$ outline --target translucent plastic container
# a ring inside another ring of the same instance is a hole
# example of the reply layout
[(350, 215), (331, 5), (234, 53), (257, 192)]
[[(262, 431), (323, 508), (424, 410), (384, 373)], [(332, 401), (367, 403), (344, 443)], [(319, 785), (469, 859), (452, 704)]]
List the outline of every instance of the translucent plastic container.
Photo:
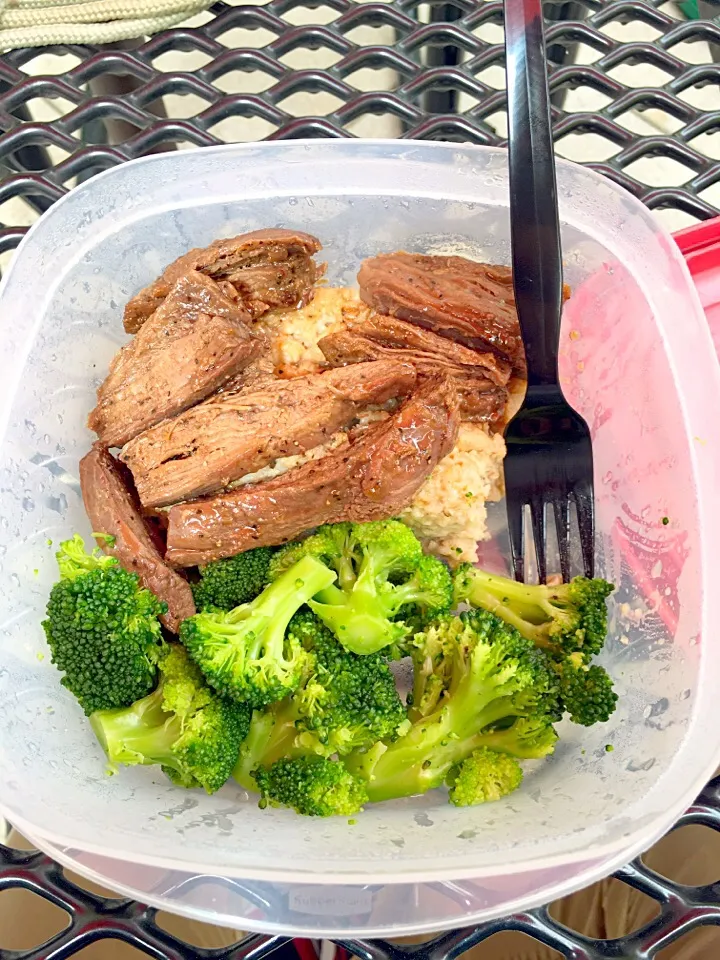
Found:
[(617, 679), (620, 705), (611, 723), (586, 730), (568, 724), (553, 759), (528, 768), (523, 788), (502, 803), (459, 811), (439, 793), (367, 808), (352, 826), (344, 819), (308, 820), (287, 811), (258, 809), (254, 798), (230, 785), (213, 797), (177, 789), (145, 768), (105, 777), (102, 753), (75, 702), (59, 685), (40, 627), (48, 589), (57, 575), (50, 545), (76, 530), (89, 535), (77, 484), (77, 463), (92, 439), (84, 424), (96, 387), (123, 338), (121, 316), (125, 301), (181, 253), (219, 237), (275, 224), (309, 230), (323, 240), (331, 283), (352, 284), (361, 259), (383, 250), (452, 251), (496, 262), (509, 262), (507, 168), (503, 151), (436, 143), (349, 141), (238, 145), (156, 156), (120, 166), (89, 181), (50, 209), (22, 243), (0, 293), (3, 336), (0, 366), (0, 490), (0, 810), (21, 829), (49, 844), (189, 875), (207, 874), (280, 884), (389, 885), (490, 878), (507, 892), (491, 908), (495, 914), (523, 902), (522, 874), (557, 869), (567, 890), (590, 863), (612, 865), (650, 845), (693, 798), (720, 759), (720, 654), (708, 618), (720, 531), (720, 512), (714, 509), (720, 475), (720, 447), (714, 432), (720, 401), (720, 372), (696, 293), (675, 243), (633, 197), (585, 169), (561, 162), (558, 171), (566, 278), (575, 293), (566, 307), (562, 361), (567, 393), (593, 426), (595, 452), (600, 573), (619, 584), (605, 664)]

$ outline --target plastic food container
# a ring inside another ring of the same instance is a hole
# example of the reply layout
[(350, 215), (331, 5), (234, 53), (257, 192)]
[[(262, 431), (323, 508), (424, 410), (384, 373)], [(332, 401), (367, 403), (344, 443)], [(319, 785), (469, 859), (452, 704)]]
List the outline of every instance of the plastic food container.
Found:
[[(245, 930), (313, 936), (394, 936), (432, 932), (479, 922), (551, 901), (608, 874), (627, 859), (623, 853), (606, 860), (570, 864), (506, 876), (424, 883), (396, 883), (329, 886), (309, 883), (277, 883), (204, 876), (172, 869), (159, 869), (65, 847), (56, 847), (43, 839), (36, 844), (57, 861), (104, 886), (148, 904), (198, 920)], [(717, 348), (720, 312), (720, 218), (677, 233), (674, 238), (685, 255)]]
[(341, 818), (313, 821), (287, 811), (258, 809), (254, 799), (231, 785), (213, 797), (177, 789), (146, 768), (105, 777), (103, 755), (74, 700), (60, 687), (39, 626), (55, 570), (52, 541), (89, 529), (79, 495), (76, 465), (92, 439), (84, 424), (96, 387), (123, 338), (121, 320), (123, 303), (177, 255), (219, 237), (274, 224), (306, 229), (323, 239), (331, 283), (352, 283), (360, 260), (382, 250), (452, 251), (497, 262), (509, 262), (507, 168), (503, 151), (446, 144), (378, 141), (314, 141), (238, 145), (152, 157), (114, 168), (83, 185), (50, 209), (24, 240), (0, 292), (3, 340), (0, 374), (2, 516), (0, 526), (0, 809), (20, 830), (49, 845), (172, 871), (282, 884), (407, 885), (488, 878), (504, 893), (489, 908), (495, 915), (524, 902), (523, 875), (556, 869), (569, 891), (650, 845), (682, 811), (712, 772), (720, 756), (717, 704), (720, 664), (710, 613), (720, 516), (714, 505), (720, 473), (720, 447), (713, 433), (720, 402), (720, 369), (689, 272), (673, 240), (632, 196), (583, 168), (560, 162), (558, 172), (566, 279), (575, 292), (565, 311), (562, 364), (567, 393), (591, 424), (595, 440), (599, 572), (619, 584), (605, 663), (617, 679), (620, 707), (610, 723), (587, 730), (567, 725), (553, 760), (528, 767), (524, 787), (504, 803), (456, 811), (440, 793), (366, 808), (353, 826)]

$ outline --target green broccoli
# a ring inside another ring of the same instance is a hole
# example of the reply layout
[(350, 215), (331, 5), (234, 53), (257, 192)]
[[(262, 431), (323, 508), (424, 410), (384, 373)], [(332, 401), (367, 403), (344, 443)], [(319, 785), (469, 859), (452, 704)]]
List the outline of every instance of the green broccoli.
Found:
[(347, 650), (364, 655), (397, 645), (426, 622), (448, 611), (452, 602), (452, 581), (449, 571), (439, 559), (423, 555), (421, 544), (409, 527), (396, 519), (358, 524), (339, 524), (320, 527), (315, 534), (298, 544), (293, 544), (278, 552), (271, 565), (270, 573), (283, 569), (284, 564), (300, 555), (313, 555), (338, 572), (338, 583), (320, 592), (309, 604), (318, 617), (330, 628)]
[(463, 564), (456, 571), (454, 577), (455, 603), (464, 602), (495, 614), (517, 629), (524, 637), (543, 648), (561, 656), (580, 653), (586, 661), (602, 650), (607, 635), (607, 598), (614, 589), (613, 585), (599, 578), (591, 579), (577, 577), (568, 583), (556, 585), (529, 585), (483, 571), (469, 564)]
[(296, 726), (300, 733), (299, 743), (323, 755), (344, 754), (380, 739), (392, 741), (404, 733), (409, 726), (404, 705), (398, 694), (395, 680), (384, 656), (378, 653), (363, 656), (345, 650), (332, 633), (309, 611), (302, 611), (293, 618), (287, 634), (294, 637), (314, 654), (314, 667), (293, 696), (298, 715)]
[(502, 753), (517, 759), (540, 759), (552, 753), (559, 737), (547, 714), (535, 717), (519, 717), (504, 725), (500, 724), (484, 730), (482, 740), (484, 746), (497, 753)]
[(200, 612), (216, 609), (227, 611), (252, 600), (262, 592), (268, 580), (268, 570), (273, 552), (273, 548), (261, 547), (228, 558), (215, 561), (199, 569), (200, 581), (191, 586), (197, 608)]
[[(552, 752), (557, 737), (551, 725), (558, 715), (558, 683), (548, 657), (500, 619), (486, 612), (477, 611), (457, 617), (447, 617), (414, 637), (415, 664), (422, 667), (423, 677), (412, 692), (411, 729), (392, 744), (380, 741), (365, 751), (355, 751), (344, 759), (348, 770), (367, 781), (369, 800), (378, 801), (423, 793), (443, 784), (451, 770), (482, 746), (511, 755), (520, 741), (523, 746), (519, 756), (541, 758)], [(534, 721), (533, 728), (516, 729), (520, 721)], [(431, 672), (427, 661), (434, 663), (437, 669)]]
[(349, 589), (355, 581), (353, 524), (345, 522), (320, 526), (311, 536), (287, 544), (275, 552), (269, 564), (268, 579), (271, 583), (304, 556), (312, 556), (333, 569), (337, 574), (340, 590)]
[(261, 795), (260, 806), (286, 806), (303, 815), (323, 817), (337, 815), (350, 816), (360, 811), (368, 798), (363, 781), (351, 775), (340, 761), (317, 756), (302, 756), (295, 758), (282, 758), (268, 767), (262, 767), (254, 770), (254, 777)]
[(618, 699), (607, 672), (598, 665), (588, 665), (592, 657), (603, 649), (607, 631), (607, 598), (614, 588), (604, 580), (578, 577), (567, 584), (553, 585), (525, 585), (496, 575), (488, 574), (465, 563), (456, 571), (454, 579), (456, 602), (465, 601), (475, 607), (491, 611), (516, 628), (526, 638), (549, 653), (558, 679), (561, 708), (569, 714), (572, 721), (586, 726), (607, 721), (615, 708)]
[(589, 726), (601, 722), (606, 722), (615, 710), (618, 698), (613, 688), (611, 679), (603, 667), (595, 664), (588, 666), (583, 662), (581, 654), (574, 654), (554, 664), (560, 680), (560, 696), (563, 707), (574, 723)]
[(213, 611), (196, 614), (181, 624), (180, 638), (210, 684), (222, 694), (256, 708), (280, 700), (298, 686), (308, 666), (309, 655), (294, 638), (286, 638), (287, 626), (297, 610), (313, 596), (333, 584), (336, 574), (309, 554), (290, 567), (253, 600), (228, 611)]
[(138, 575), (124, 571), (114, 558), (104, 555), (97, 549), (87, 554), (82, 538), (77, 535), (61, 544), (57, 556), (61, 578), (53, 587), (49, 598), (43, 627), (52, 653), (52, 662), (65, 674), (61, 682), (76, 698), (87, 716), (97, 710), (128, 706), (151, 691), (156, 683), (156, 661), (162, 634), (159, 619), (168, 608), (140, 585)]
[(154, 692), (125, 708), (95, 711), (89, 721), (111, 764), (143, 765), (158, 764), (172, 782), (181, 787), (203, 787), (210, 794), (220, 789), (231, 775), (250, 722), (250, 708), (219, 696), (205, 682), (201, 672), (180, 645), (172, 644), (162, 648), (158, 658), (159, 684)]
[(538, 646), (564, 656), (573, 653), (581, 653), (587, 660), (602, 650), (607, 632), (607, 599), (615, 588), (605, 580), (576, 577), (568, 583), (553, 585), (520, 583), (464, 563), (454, 572), (455, 603), (466, 603), (489, 611), (509, 623), (526, 638)]
[(299, 716), (294, 701), (289, 697), (258, 710), (254, 710), (251, 717), (249, 731), (241, 747), (232, 775), (236, 782), (245, 789), (252, 792), (258, 789), (253, 772), (260, 766), (268, 766), (280, 759), (310, 755), (310, 751), (302, 749), (298, 743), (298, 731), (296, 724)]
[(497, 800), (517, 789), (521, 784), (523, 776), (522, 770), (517, 760), (509, 755), (498, 753), (486, 747), (480, 747), (467, 758), (451, 769), (446, 779), (449, 789), (448, 798), (456, 806), (470, 806)]
[(392, 674), (382, 654), (361, 656), (345, 651), (330, 631), (309, 611), (301, 611), (292, 618), (286, 637), (302, 646), (309, 654), (309, 666), (297, 690), (283, 700), (253, 713), (250, 731), (242, 747), (234, 777), (247, 790), (257, 789), (251, 774), (254, 768), (271, 764), (282, 757), (297, 757), (302, 755), (341, 756), (359, 747), (368, 746), (381, 739), (391, 742), (404, 733), (410, 726)]

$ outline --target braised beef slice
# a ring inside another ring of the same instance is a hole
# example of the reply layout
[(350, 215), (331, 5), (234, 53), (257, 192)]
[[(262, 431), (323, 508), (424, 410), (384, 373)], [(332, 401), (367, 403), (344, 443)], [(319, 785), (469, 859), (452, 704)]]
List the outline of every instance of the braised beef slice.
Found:
[(159, 307), (176, 281), (193, 269), (217, 280), (226, 294), (235, 299), (256, 319), (272, 307), (299, 306), (309, 298), (315, 282), (325, 269), (310, 258), (322, 248), (320, 242), (310, 235), (283, 229), (267, 229), (244, 234), (233, 238), (217, 240), (205, 248), (196, 248), (170, 264), (157, 280), (142, 290), (128, 302), (124, 314), (124, 326), (127, 333), (135, 333)]
[(115, 537), (114, 544), (110, 546), (100, 541), (100, 545), (106, 553), (115, 557), (124, 569), (138, 574), (143, 585), (168, 605), (168, 612), (161, 620), (170, 631), (177, 632), (180, 622), (196, 613), (191, 589), (187, 581), (164, 562), (157, 531), (151, 529), (143, 518), (126, 470), (107, 450), (96, 444), (80, 463), (80, 482), (85, 508), (94, 530)]
[(510, 362), (516, 371), (524, 371), (524, 352), (515, 305), (511, 272), (509, 268), (478, 263), (456, 256), (430, 256), (398, 252), (377, 256), (363, 262), (358, 275), (361, 298), (379, 313), (395, 316), (482, 351), (490, 350)]
[(253, 331), (258, 339), (259, 346), (257, 351), (250, 363), (238, 373), (234, 375), (219, 388), (218, 395), (236, 394), (243, 391), (253, 389), (259, 384), (275, 379), (275, 368), (271, 342), (267, 336), (258, 333), (257, 328)]
[(123, 347), (111, 364), (108, 376), (98, 391), (98, 402), (88, 419), (88, 426), (95, 431), (105, 446), (121, 446), (145, 429), (186, 409), (209, 395), (250, 363), (259, 349), (259, 342), (250, 331), (248, 314), (224, 296), (214, 281), (198, 273), (191, 273), (178, 281), (161, 306), (130, 343)]
[(445, 377), (425, 381), (391, 417), (369, 428), (352, 444), (268, 481), (236, 488), (232, 492), (172, 507), (169, 513), (167, 560), (178, 566), (189, 566), (236, 554), (257, 546), (280, 544), (319, 524), (345, 521), (363, 522), (395, 516), (406, 506), (438, 462), (455, 445), (459, 420), (457, 399), (453, 383)]
[(457, 388), (462, 419), (493, 423), (502, 419), (507, 401), (507, 391), (505, 387), (510, 375), (510, 367), (491, 353), (480, 353), (429, 331), (393, 317), (372, 314), (366, 321), (348, 324), (346, 329), (322, 338), (319, 342), (319, 346), (328, 362), (337, 365), (363, 361), (395, 358), (412, 365), (420, 378), (443, 373), (453, 379)]
[(218, 394), (172, 420), (166, 420), (137, 437), (124, 448), (121, 457), (131, 470), (142, 503), (146, 508), (169, 504), (221, 489), (231, 482), (270, 464), (279, 458), (296, 455), (327, 442), (332, 434), (351, 423), (367, 404), (380, 404), (408, 394), (416, 384), (413, 367), (388, 359), (373, 363), (352, 365), (292, 380), (267, 380), (239, 392)]

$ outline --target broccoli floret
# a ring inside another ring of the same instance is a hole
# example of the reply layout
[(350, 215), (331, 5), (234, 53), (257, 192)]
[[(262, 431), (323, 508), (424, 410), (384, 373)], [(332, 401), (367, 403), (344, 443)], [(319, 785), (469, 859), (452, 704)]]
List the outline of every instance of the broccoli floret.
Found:
[(191, 661), (183, 647), (173, 644), (163, 648), (158, 658), (159, 684), (154, 692), (123, 709), (99, 710), (91, 715), (90, 721), (97, 737), (112, 764), (140, 765), (159, 765), (172, 782), (183, 787), (204, 787), (208, 793), (214, 793), (229, 779), (238, 757), (241, 744), (249, 729), (250, 708), (219, 696), (206, 683), (199, 668)]
[(345, 522), (320, 526), (315, 533), (299, 541), (294, 541), (278, 549), (269, 563), (268, 580), (272, 582), (304, 556), (312, 556), (337, 572), (339, 588), (343, 590), (349, 589), (355, 581), (354, 557), (353, 524)]
[(271, 567), (271, 573), (300, 552), (318, 557), (338, 572), (338, 583), (320, 592), (309, 604), (318, 617), (330, 628), (347, 650), (364, 655), (396, 645), (431, 619), (448, 611), (452, 602), (452, 580), (446, 566), (436, 558), (423, 555), (421, 544), (409, 527), (396, 519), (358, 524), (340, 524), (321, 527), (315, 535), (280, 552)]
[(523, 773), (518, 761), (513, 757), (493, 751), (485, 747), (480, 747), (461, 763), (452, 768), (446, 779), (449, 789), (448, 798), (456, 806), (470, 806), (497, 800), (511, 793), (519, 787), (522, 781)]
[(362, 656), (345, 650), (332, 633), (310, 611), (302, 611), (293, 618), (287, 633), (313, 653), (315, 666), (293, 696), (298, 715), (296, 726), (300, 732), (299, 743), (306, 749), (328, 756), (335, 754), (342, 755), (380, 739), (393, 741), (409, 727), (405, 708), (398, 694), (394, 677), (381, 653)]
[(405, 709), (386, 661), (380, 654), (363, 657), (345, 651), (332, 634), (310, 611), (303, 610), (294, 616), (286, 635), (308, 652), (308, 667), (297, 690), (281, 701), (253, 713), (250, 731), (242, 747), (234, 775), (240, 785), (249, 790), (257, 789), (251, 772), (257, 767), (270, 765), (282, 757), (343, 755), (361, 746), (369, 746), (379, 739), (391, 742), (404, 733), (410, 726)]
[(114, 558), (102, 555), (97, 549), (87, 554), (82, 538), (77, 535), (61, 544), (57, 556), (61, 578), (53, 587), (49, 598), (43, 627), (52, 653), (52, 662), (65, 674), (61, 682), (76, 697), (87, 716), (97, 710), (128, 706), (151, 691), (156, 683), (156, 659), (161, 639), (159, 617), (167, 611), (167, 606), (141, 586), (137, 575), (123, 570)]
[(191, 585), (197, 609), (202, 612), (215, 609), (229, 611), (241, 604), (251, 601), (261, 593), (268, 580), (268, 570), (273, 552), (271, 547), (259, 547), (229, 558), (218, 560), (200, 568), (200, 582)]
[(295, 612), (313, 596), (333, 583), (336, 577), (333, 571), (311, 556), (305, 556), (283, 573), (256, 598), (227, 612), (215, 611), (200, 613), (183, 622), (180, 629), (180, 638), (210, 684), (220, 693), (256, 708), (280, 700), (297, 687), (308, 665), (308, 655), (296, 640), (286, 637), (287, 626)]
[(599, 578), (591, 579), (577, 577), (568, 583), (556, 585), (528, 585), (482, 571), (469, 564), (462, 564), (454, 575), (455, 602), (466, 602), (472, 606), (490, 611), (516, 628), (524, 637), (537, 645), (562, 656), (578, 652), (587, 661), (602, 650), (607, 635), (607, 598), (614, 589), (613, 585)]
[[(424, 680), (415, 686), (411, 712), (412, 728), (394, 743), (379, 742), (366, 751), (355, 751), (344, 760), (349, 771), (367, 780), (369, 800), (378, 801), (422, 793), (443, 784), (452, 768), (483, 746), (511, 755), (519, 737), (513, 727), (519, 718), (536, 720), (534, 738), (522, 737), (522, 756), (543, 757), (552, 751), (556, 737), (551, 725), (557, 714), (557, 681), (547, 656), (505, 623), (488, 612), (477, 612), (446, 618), (413, 638), (415, 666), (422, 668)], [(428, 685), (430, 674), (440, 679)], [(429, 660), (438, 669), (431, 671), (427, 666)]]
[(301, 815), (323, 817), (337, 815), (350, 816), (360, 811), (367, 800), (367, 794), (364, 782), (350, 774), (341, 762), (317, 756), (304, 756), (296, 758), (282, 758), (270, 766), (254, 770), (254, 777), (261, 794), (260, 806), (289, 806)]
[[(75, 534), (72, 538), (61, 543), (59, 549), (56, 553), (56, 559), (62, 580), (72, 580), (89, 572), (116, 567), (118, 563), (114, 557), (103, 554), (99, 547), (94, 547), (91, 552), (87, 551), (83, 539), (79, 534)], [(96, 538), (104, 540), (112, 539), (103, 534), (93, 534)]]
[(575, 654), (556, 663), (555, 667), (560, 681), (560, 696), (563, 706), (573, 722), (585, 726), (591, 726), (596, 723), (606, 722), (615, 710), (618, 698), (613, 688), (612, 681), (605, 669), (595, 664), (588, 666), (584, 664), (581, 657)]

